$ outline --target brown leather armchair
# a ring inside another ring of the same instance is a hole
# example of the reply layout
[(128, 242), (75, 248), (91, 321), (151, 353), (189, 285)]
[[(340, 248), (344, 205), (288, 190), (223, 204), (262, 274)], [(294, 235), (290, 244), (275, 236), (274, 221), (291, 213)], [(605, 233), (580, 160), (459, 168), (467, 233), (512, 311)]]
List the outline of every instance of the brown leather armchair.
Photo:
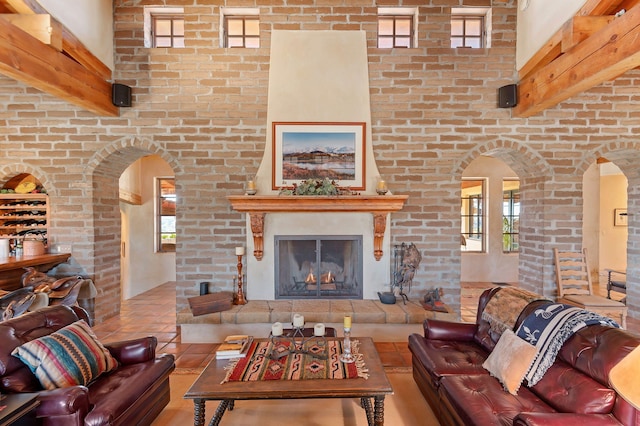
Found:
[(37, 409), (37, 416), (45, 426), (149, 425), (168, 403), (170, 398), (169, 385), (169, 375), (175, 368), (174, 356), (169, 354), (156, 355), (157, 338), (147, 337), (104, 345), (118, 361), (119, 365), (115, 370), (100, 376), (87, 386), (75, 386), (45, 391), (27, 366), (11, 354), (13, 349), (29, 341), (52, 333), (80, 319), (88, 320), (88, 315), (82, 308), (58, 305), (49, 307), (0, 323), (0, 392), (5, 393), (38, 392), (40, 404)]

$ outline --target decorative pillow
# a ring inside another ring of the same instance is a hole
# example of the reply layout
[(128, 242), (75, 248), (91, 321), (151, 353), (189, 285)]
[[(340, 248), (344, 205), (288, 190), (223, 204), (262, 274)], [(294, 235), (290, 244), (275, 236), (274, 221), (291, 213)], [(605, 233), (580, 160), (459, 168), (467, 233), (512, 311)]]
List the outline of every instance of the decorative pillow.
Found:
[(493, 350), (483, 364), (483, 367), (488, 370), (490, 374), (501, 382), (506, 391), (507, 391), (515, 396), (523, 380), (537, 353), (537, 348), (519, 337), (511, 329), (506, 329), (501, 336)]
[(103, 373), (110, 371), (118, 366), (118, 362), (98, 340), (88, 324), (82, 319), (49, 335), (38, 338), (24, 344), (13, 350), (12, 355), (18, 358), (29, 367), (44, 388), (49, 390), (77, 385), (86, 385)]

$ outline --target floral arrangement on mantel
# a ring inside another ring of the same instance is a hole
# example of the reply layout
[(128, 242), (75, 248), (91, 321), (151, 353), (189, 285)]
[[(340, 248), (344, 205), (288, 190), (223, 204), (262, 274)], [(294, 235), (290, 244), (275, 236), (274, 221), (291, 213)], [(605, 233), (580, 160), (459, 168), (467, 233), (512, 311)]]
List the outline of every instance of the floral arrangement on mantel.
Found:
[(314, 196), (348, 195), (353, 195), (354, 193), (348, 188), (342, 188), (334, 181), (327, 178), (322, 179), (310, 178), (311, 179), (304, 180), (299, 184), (294, 183), (292, 188), (283, 188), (279, 191), (281, 195), (291, 195)]

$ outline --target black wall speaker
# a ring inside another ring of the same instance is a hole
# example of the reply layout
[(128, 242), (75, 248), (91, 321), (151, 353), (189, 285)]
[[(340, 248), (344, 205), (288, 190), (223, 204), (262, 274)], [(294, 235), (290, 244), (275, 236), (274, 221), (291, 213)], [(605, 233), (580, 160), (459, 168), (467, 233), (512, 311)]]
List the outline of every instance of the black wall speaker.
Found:
[(131, 87), (123, 84), (113, 83), (112, 86), (112, 102), (115, 106), (122, 107), (131, 107)]
[(501, 108), (511, 108), (516, 106), (518, 101), (517, 96), (517, 84), (511, 84), (504, 86), (500, 87), (498, 91), (498, 106)]

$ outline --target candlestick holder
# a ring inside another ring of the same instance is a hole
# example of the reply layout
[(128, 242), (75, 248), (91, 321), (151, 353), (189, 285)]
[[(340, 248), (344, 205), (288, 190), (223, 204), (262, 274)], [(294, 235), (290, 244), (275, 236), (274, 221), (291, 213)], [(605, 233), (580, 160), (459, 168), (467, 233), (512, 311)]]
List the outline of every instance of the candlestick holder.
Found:
[(346, 328), (345, 326), (344, 331), (343, 352), (339, 358), (341, 362), (347, 363), (351, 363), (355, 362), (355, 358), (351, 352), (351, 341), (350, 336), (351, 332), (351, 328)]
[(276, 360), (291, 354), (300, 354), (312, 356), (313, 358), (325, 360), (328, 359), (327, 346), (327, 341), (325, 336), (315, 336), (305, 337), (303, 331), (303, 326), (294, 326), (291, 332), (278, 336), (270, 335), (270, 340), (272, 344), (272, 348), (270, 352), (267, 356), (269, 359)]
[(237, 255), (238, 260), (237, 267), (238, 272), (237, 281), (237, 292), (234, 299), (234, 304), (239, 305), (245, 305), (247, 302), (244, 295), (243, 288), (242, 261), (243, 255)]

